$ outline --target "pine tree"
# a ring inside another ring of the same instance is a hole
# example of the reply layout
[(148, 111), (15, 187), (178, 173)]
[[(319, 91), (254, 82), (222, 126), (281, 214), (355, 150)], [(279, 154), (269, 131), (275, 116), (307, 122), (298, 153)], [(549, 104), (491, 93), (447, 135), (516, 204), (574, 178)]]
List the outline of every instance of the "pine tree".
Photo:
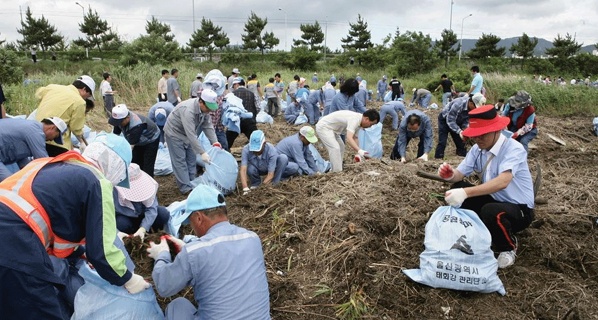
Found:
[(222, 48), (228, 45), (230, 41), (226, 33), (222, 32), (222, 27), (214, 25), (211, 20), (202, 18), (201, 23), (201, 27), (194, 32), (188, 44), (192, 48), (204, 48), (208, 52), (210, 61), (212, 60), (213, 52), (215, 48)]
[(251, 50), (255, 49), (259, 49), (263, 56), (265, 49), (271, 49), (279, 43), (279, 39), (274, 36), (273, 32), (266, 32), (262, 37), (262, 33), (267, 23), (267, 18), (263, 19), (260, 18), (252, 11), (244, 27), (245, 34), (242, 34), (242, 38), (244, 45), (245, 49)]
[(457, 35), (451, 30), (443, 29), (441, 36), (441, 40), (435, 43), (435, 47), (438, 51), (438, 55), (441, 59), (445, 59), (445, 67), (448, 66), (448, 61), (456, 56), (459, 49), (459, 45), (455, 48), (455, 46), (458, 42)]
[(468, 56), (473, 59), (485, 59), (491, 57), (504, 57), (506, 50), (504, 47), (497, 48), (497, 45), (501, 38), (497, 36), (490, 34), (487, 35), (483, 33), (476, 43), (474, 48), (468, 52)]
[(101, 52), (103, 48), (105, 49), (114, 47), (114, 42), (122, 44), (118, 36), (108, 25), (107, 21), (101, 19), (96, 10), (92, 11), (90, 7), (85, 16), (84, 17), (84, 22), (79, 24), (79, 30), (87, 36), (84, 40), (80, 38), (74, 41), (75, 44), (90, 48), (96, 48)]
[(151, 21), (147, 21), (145, 29), (148, 35), (155, 34), (164, 38), (165, 41), (169, 42), (174, 40), (174, 36), (171, 32), (171, 28), (168, 24), (162, 23), (153, 16), (152, 17)]
[(300, 29), (302, 32), (301, 39), (293, 40), (294, 46), (308, 46), (310, 50), (315, 51), (319, 51), (323, 50), (322, 44), (324, 40), (324, 34), (317, 20), (314, 24), (301, 24)]
[(528, 58), (532, 57), (534, 53), (534, 50), (538, 43), (538, 39), (535, 37), (531, 38), (524, 32), (521, 37), (518, 39), (517, 43), (514, 43), (509, 50), (512, 54), (516, 54), (517, 56), (521, 58), (521, 69), (523, 69), (525, 62)]
[(354, 49), (358, 51), (370, 49), (373, 45), (371, 42), (371, 33), (368, 29), (367, 31), (368, 25), (363, 19), (359, 13), (357, 23), (350, 23), (350, 27), (348, 36), (346, 38), (342, 38), (341, 41), (343, 43), (342, 47), (346, 49)]
[(25, 21), (21, 21), (21, 29), (17, 29), (17, 32), (23, 36), (23, 40), (19, 40), (17, 41), (22, 48), (39, 47), (44, 52), (64, 40), (63, 36), (58, 33), (56, 28), (52, 25), (49, 22), (42, 14), (41, 18), (37, 19), (33, 17), (30, 9), (28, 6)]

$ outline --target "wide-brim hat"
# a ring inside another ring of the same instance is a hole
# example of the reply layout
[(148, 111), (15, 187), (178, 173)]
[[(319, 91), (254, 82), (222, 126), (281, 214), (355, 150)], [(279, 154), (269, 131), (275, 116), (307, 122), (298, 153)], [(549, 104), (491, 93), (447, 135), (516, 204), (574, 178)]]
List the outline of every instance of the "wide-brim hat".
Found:
[(477, 137), (486, 134), (486, 133), (499, 131), (505, 128), (508, 124), (510, 120), (508, 117), (499, 116), (493, 105), (485, 105), (469, 111), (469, 127), (462, 131), (463, 136), (468, 137)]
[(129, 188), (126, 188), (117, 186), (116, 188), (120, 195), (125, 199), (132, 202), (144, 202), (155, 197), (158, 189), (158, 183), (150, 176), (145, 172), (140, 169), (139, 165), (135, 163), (131, 163), (128, 168), (129, 176)]

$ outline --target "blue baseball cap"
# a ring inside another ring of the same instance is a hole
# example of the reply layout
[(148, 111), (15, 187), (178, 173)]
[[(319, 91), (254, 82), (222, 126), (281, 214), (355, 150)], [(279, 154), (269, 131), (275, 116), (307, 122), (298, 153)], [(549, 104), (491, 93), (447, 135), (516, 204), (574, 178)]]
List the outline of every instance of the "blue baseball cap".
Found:
[(112, 150), (125, 162), (126, 166), (126, 178), (122, 181), (117, 184), (117, 186), (126, 188), (130, 187), (129, 179), (129, 175), (128, 168), (131, 163), (132, 159), (132, 152), (131, 147), (127, 140), (123, 137), (110, 133), (101, 132), (103, 133), (98, 134), (94, 141), (95, 142), (100, 142), (104, 144)]
[(261, 130), (254, 130), (250, 136), (249, 145), (249, 151), (256, 152), (261, 151), (262, 147), (265, 142), (265, 136), (263, 131)]
[(155, 120), (156, 125), (160, 126), (164, 126), (166, 122), (167, 114), (166, 110), (162, 108), (157, 108), (154, 114)]
[(331, 82), (336, 82), (337, 80), (335, 76), (331, 76), (330, 80), (328, 81), (330, 82), (333, 83)]

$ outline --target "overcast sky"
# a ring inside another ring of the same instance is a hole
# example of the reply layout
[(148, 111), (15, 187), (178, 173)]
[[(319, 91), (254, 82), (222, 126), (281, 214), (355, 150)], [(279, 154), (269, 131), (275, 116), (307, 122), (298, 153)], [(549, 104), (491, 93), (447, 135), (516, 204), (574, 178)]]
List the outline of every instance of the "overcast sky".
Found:
[[(177, 41), (182, 44), (187, 43), (193, 30), (193, 11), (195, 11), (195, 23), (198, 28), (202, 17), (209, 19), (227, 33), (232, 44), (240, 44), (244, 25), (252, 10), (261, 18), (269, 19), (265, 29), (272, 32), (281, 40), (278, 49), (290, 49), (293, 39), (301, 38), (300, 24), (312, 24), (317, 20), (327, 35), (327, 46), (332, 49), (340, 48), (340, 39), (348, 35), (349, 23), (355, 23), (359, 13), (364, 18), (372, 35), (372, 42), (378, 45), (387, 34), (394, 34), (398, 27), (400, 31), (420, 31), (438, 40), (443, 29), (449, 29), (451, 13), (451, 0), (411, 0), (343, 1), (339, 0), (290, 2), (286, 1), (221, 0), (215, 1), (185, 0), (110, 0), (97, 1), (80, 0), (86, 13), (90, 6), (126, 40), (131, 40), (145, 33), (145, 23), (153, 16), (170, 25)], [(452, 7), (452, 30), (460, 37), (463, 22), (463, 39), (477, 39), (484, 33), (506, 38), (519, 36), (524, 33), (551, 41), (559, 34), (563, 36), (567, 33), (575, 35), (577, 42), (587, 45), (598, 43), (598, 0), (577, 0), (573, 2), (564, 0), (454, 0)], [(82, 22), (83, 9), (73, 0), (0, 0), (0, 40), (15, 41), (23, 38), (15, 30), (20, 27), (20, 9), (24, 18), (27, 5), (31, 8), (33, 15), (40, 18), (42, 14), (70, 41), (82, 36), (78, 29), (78, 23)]]

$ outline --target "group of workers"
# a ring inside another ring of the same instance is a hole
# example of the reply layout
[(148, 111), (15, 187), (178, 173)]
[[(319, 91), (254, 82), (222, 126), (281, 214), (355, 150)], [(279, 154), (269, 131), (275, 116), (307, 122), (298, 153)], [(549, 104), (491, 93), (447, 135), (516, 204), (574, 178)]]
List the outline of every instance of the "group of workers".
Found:
[[(147, 117), (130, 111), (124, 103), (110, 109), (109, 123), (114, 126), (113, 133), (101, 133), (88, 145), (82, 131), (87, 105), (85, 99), (93, 99), (95, 81), (83, 75), (68, 86), (49, 85), (38, 90), (39, 104), (35, 121), (19, 119), (0, 119), (0, 238), (0, 275), (1, 289), (0, 312), (13, 318), (66, 319), (73, 312), (72, 295), (57, 294), (64, 289), (64, 280), (57, 276), (52, 266), (53, 259), (63, 259), (74, 269), (84, 257), (105, 280), (134, 294), (150, 288), (149, 282), (125, 267), (128, 255), (119, 238), (137, 236), (143, 239), (147, 232), (161, 230), (171, 217), (167, 209), (159, 205), (157, 199), (158, 184), (153, 178), (153, 164), (159, 142), (164, 141), (168, 147), (178, 188), (187, 197), (185, 210), (178, 223), (190, 223), (196, 236), (186, 243), (173, 236), (163, 236), (160, 243), (151, 242), (147, 252), (155, 261), (152, 277), (159, 295), (169, 297), (192, 285), (199, 309), (184, 298), (174, 299), (166, 309), (167, 319), (269, 319), (269, 297), (265, 266), (260, 239), (255, 233), (228, 223), (225, 197), (213, 187), (190, 183), (196, 176), (196, 154), (208, 165), (211, 157), (197, 140), (202, 131), (213, 147), (229, 150), (239, 133), (245, 134), (249, 141), (242, 151), (240, 174), (242, 194), (246, 195), (261, 184), (275, 184), (291, 176), (321, 174), (309, 146), (319, 142), (327, 149), (333, 173), (342, 171), (345, 144), (349, 145), (361, 160), (369, 154), (359, 147), (357, 133), (384, 120), (386, 114), (393, 115), (392, 129), (399, 132), (390, 158), (406, 162), (406, 146), (412, 138), (420, 137), (417, 158), (426, 162), (432, 147), (432, 124), (425, 112), (417, 109), (407, 111), (399, 92), (379, 110), (369, 109), (355, 96), (360, 90), (360, 79), (347, 79), (330, 99), (318, 98), (323, 115), (313, 118), (297, 132), (274, 144), (268, 142), (263, 131), (257, 129), (255, 118), (259, 96), (248, 90), (236, 67), (229, 78), (206, 79), (185, 101), (175, 94), (176, 102), (160, 101), (151, 108)], [(439, 176), (454, 185), (444, 194), (447, 204), (475, 211), (489, 229), (501, 269), (513, 265), (518, 243), (514, 234), (530, 225), (534, 215), (534, 198), (531, 175), (527, 163), (527, 143), (537, 134), (535, 111), (528, 93), (520, 90), (510, 98), (503, 108), (501, 116), (493, 105), (485, 105), (485, 98), (480, 92), (458, 98), (446, 104), (438, 117), (438, 142), (435, 158), (443, 159), (448, 133), (454, 139), (458, 155), (466, 158), (455, 168), (444, 162), (438, 169)], [(242, 101), (249, 116), (241, 119), (234, 133), (221, 126), (226, 90)], [(310, 94), (302, 92), (305, 80), (299, 77), (296, 90), (287, 90), (293, 105), (310, 101)], [(480, 174), (481, 184), (475, 186), (461, 181), (474, 172)], [(80, 143), (79, 152), (71, 150), (71, 131)], [(467, 137), (476, 144), (467, 152), (463, 141)], [(172, 260), (168, 242), (177, 250), (176, 259)], [(331, 79), (319, 92), (336, 85)], [(159, 101), (171, 93), (158, 93)], [(277, 99), (282, 90), (274, 84)], [(398, 124), (398, 113), (404, 114)]]

